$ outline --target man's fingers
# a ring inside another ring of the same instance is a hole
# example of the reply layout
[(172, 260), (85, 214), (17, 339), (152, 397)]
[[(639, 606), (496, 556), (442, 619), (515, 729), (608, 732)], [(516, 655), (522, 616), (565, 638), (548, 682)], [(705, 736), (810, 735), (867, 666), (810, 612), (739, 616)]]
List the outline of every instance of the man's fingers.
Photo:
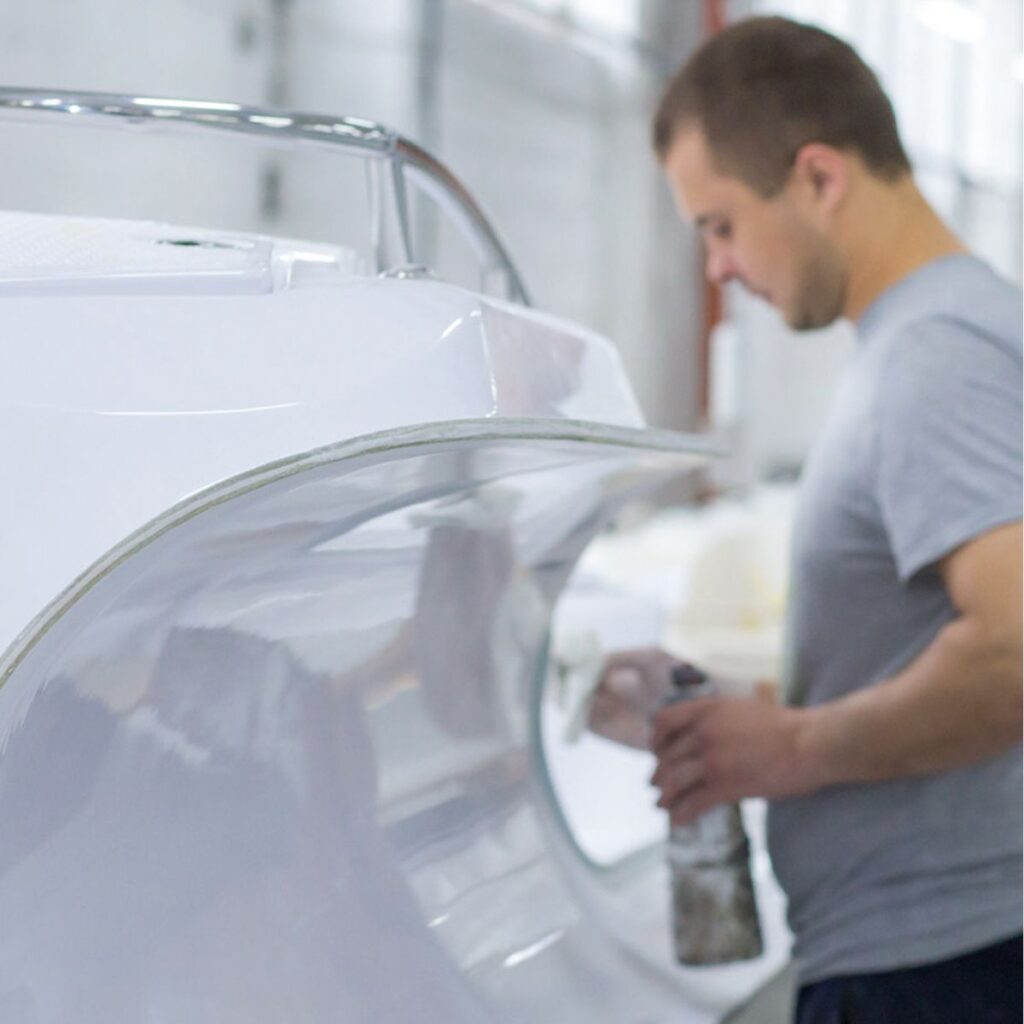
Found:
[(654, 784), (662, 791), (657, 805), (668, 810), (676, 805), (689, 791), (705, 782), (703, 762), (698, 758), (688, 758), (666, 766), (659, 766), (658, 779)]
[(643, 686), (644, 679), (641, 670), (631, 665), (621, 665), (606, 669), (602, 677), (601, 690), (605, 692), (627, 698), (635, 696)]
[(653, 687), (659, 690), (667, 690), (671, 685), (671, 670), (676, 661), (672, 656), (657, 648), (652, 647), (621, 650), (615, 651), (607, 656), (602, 666), (600, 681), (601, 686), (608, 685), (613, 676), (617, 676), (633, 689), (637, 689), (638, 685), (647, 688)]
[(591, 718), (599, 718), (609, 715), (622, 708), (622, 701), (603, 689), (598, 689), (595, 693), (590, 705), (589, 712)]
[(648, 744), (648, 725), (646, 717), (639, 714), (631, 703), (604, 691), (598, 691), (588, 710), (587, 719), (591, 731), (610, 740), (646, 751)]
[(673, 805), (668, 808), (671, 825), (676, 826), (689, 825), (702, 815), (722, 801), (708, 785), (700, 784), (691, 789)]
[(665, 661), (672, 661), (671, 657), (659, 648), (653, 647), (616, 650), (608, 654), (604, 662), (606, 670), (623, 666), (636, 668)]
[(588, 720), (592, 723), (606, 723), (626, 719), (631, 721), (641, 717), (633, 704), (614, 694), (603, 691), (598, 691), (591, 702), (588, 712)]
[(707, 698), (697, 698), (673, 703), (662, 708), (652, 717), (651, 748), (660, 758), (677, 739), (694, 727), (712, 700)]
[(657, 767), (650, 780), (650, 784), (660, 787), (663, 781), (669, 777), (677, 764), (687, 760), (698, 758), (701, 753), (701, 745), (697, 736), (691, 731), (679, 735), (675, 740), (664, 747), (658, 756), (658, 762)]

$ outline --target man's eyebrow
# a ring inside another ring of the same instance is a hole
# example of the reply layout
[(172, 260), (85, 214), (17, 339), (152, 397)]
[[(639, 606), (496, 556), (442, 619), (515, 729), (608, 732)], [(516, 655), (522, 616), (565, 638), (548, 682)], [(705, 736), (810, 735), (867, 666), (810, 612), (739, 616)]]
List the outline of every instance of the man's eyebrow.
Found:
[(701, 214), (694, 219), (694, 224), (698, 229), (702, 230), (708, 226), (713, 220), (719, 220), (723, 218), (723, 214), (718, 211), (710, 211)]

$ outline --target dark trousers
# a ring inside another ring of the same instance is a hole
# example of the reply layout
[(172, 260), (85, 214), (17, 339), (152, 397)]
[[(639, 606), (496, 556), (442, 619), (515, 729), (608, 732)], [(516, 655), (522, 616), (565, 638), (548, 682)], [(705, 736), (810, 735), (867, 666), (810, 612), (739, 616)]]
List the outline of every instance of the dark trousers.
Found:
[(887, 972), (831, 978), (802, 987), (798, 994), (796, 1024), (1020, 1024), (1024, 1018), (1022, 1007), (1022, 939), (1018, 937), (943, 962)]

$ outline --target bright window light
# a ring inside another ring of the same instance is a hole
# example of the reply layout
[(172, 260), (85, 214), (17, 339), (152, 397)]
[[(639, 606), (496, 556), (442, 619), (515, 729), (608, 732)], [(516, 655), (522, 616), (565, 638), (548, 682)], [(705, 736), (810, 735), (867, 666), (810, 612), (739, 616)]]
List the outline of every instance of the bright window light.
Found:
[(916, 7), (915, 13), (918, 20), (928, 28), (955, 41), (967, 44), (973, 44), (979, 42), (985, 34), (985, 20), (979, 12), (959, 0), (921, 0)]
[(639, 33), (641, 0), (518, 0), (522, 4), (554, 20), (566, 21), (613, 37), (635, 38)]
[(178, 107), (186, 109), (204, 110), (229, 111), (233, 112), (242, 110), (239, 104), (201, 101), (144, 97), (134, 97), (133, 102), (138, 105), (147, 106), (156, 108), (163, 107)]
[(576, 22), (616, 35), (633, 36), (637, 34), (639, 15), (637, 0), (569, 0), (565, 7)]

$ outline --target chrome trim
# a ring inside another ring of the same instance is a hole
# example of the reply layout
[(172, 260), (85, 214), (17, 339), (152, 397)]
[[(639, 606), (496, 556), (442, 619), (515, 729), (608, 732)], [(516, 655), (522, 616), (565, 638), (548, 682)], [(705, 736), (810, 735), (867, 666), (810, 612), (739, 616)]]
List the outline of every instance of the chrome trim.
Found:
[(390, 279), (409, 280), (407, 279), (419, 280), (428, 279), (426, 280), (436, 279), (436, 275), (432, 272), (430, 268), (420, 264), (411, 264), (397, 267), (379, 274), (380, 278)]
[(70, 115), (76, 123), (103, 127), (116, 126), (182, 134), (228, 134), (267, 146), (290, 148), (309, 146), (340, 151), (367, 159), (372, 210), (373, 244), (379, 274), (418, 262), (413, 258), (407, 207), (406, 184), (409, 179), (436, 202), (457, 225), (481, 261), (481, 279), (485, 284), (498, 276), (509, 299), (529, 306), (528, 294), (510, 256), (477, 203), (461, 183), (443, 164), (412, 142), (383, 125), (358, 118), (301, 113), (229, 103), (87, 92), (0, 87), (0, 120), (38, 120), (46, 114)]

